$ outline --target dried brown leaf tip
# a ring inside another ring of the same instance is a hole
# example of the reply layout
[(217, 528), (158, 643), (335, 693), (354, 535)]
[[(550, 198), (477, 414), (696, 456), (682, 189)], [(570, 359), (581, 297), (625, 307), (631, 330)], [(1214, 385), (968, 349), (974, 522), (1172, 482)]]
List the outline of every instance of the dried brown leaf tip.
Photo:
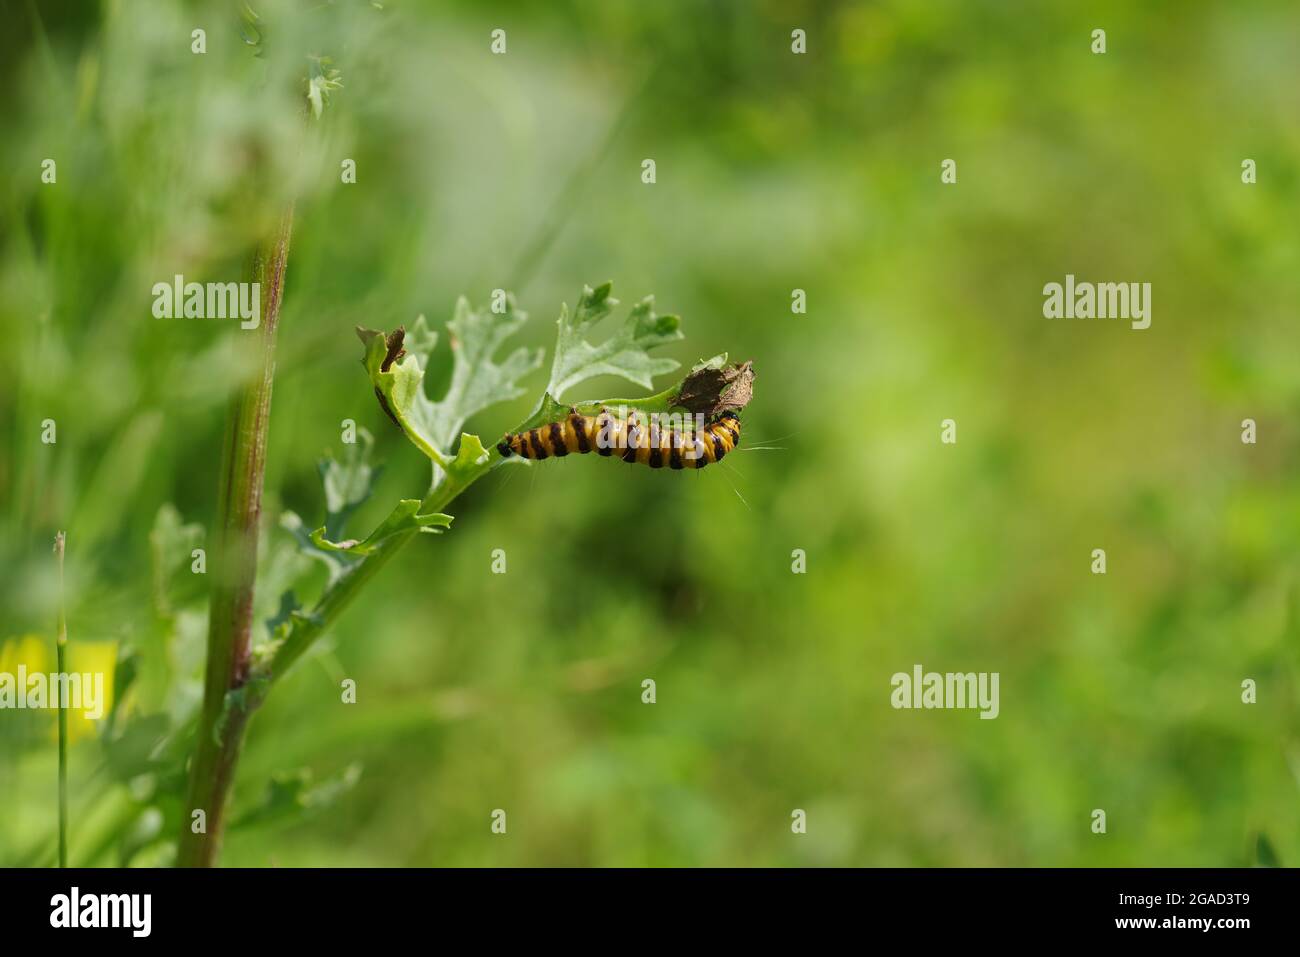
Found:
[(715, 368), (705, 367), (694, 371), (684, 380), (675, 404), (683, 407), (694, 413), (701, 413), (712, 418), (728, 411), (738, 411), (746, 406), (752, 399), (754, 373), (752, 360), (740, 364)]
[[(380, 331), (367, 329), (357, 326), (356, 333), (363, 343), (367, 343), (378, 337), (384, 337), (386, 351), (380, 367), (380, 372), (387, 372), (395, 362), (400, 361), (406, 354), (404, 347), (405, 329), (402, 325), (386, 336)], [(380, 389), (376, 386), (374, 390), (382, 409), (394, 423), (401, 427), (401, 423), (394, 414)], [(362, 365), (366, 365), (366, 360), (363, 356)]]
[(386, 337), (386, 355), (381, 365), (381, 372), (387, 372), (393, 363), (404, 357), (405, 353), (403, 346), (405, 334), (404, 326), (400, 326)]

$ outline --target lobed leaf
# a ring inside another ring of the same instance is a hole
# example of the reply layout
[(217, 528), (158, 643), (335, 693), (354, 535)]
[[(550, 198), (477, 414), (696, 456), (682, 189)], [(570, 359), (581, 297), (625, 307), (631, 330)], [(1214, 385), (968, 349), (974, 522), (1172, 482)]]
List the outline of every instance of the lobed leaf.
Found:
[(383, 469), (371, 466), (370, 459), (373, 448), (373, 436), (366, 429), (357, 427), (358, 442), (346, 446), (342, 462), (327, 455), (318, 462), (318, 470), (326, 499), (326, 534), (331, 537), (341, 537), (344, 525), (356, 508), (369, 499)]
[[(438, 401), (430, 400), (423, 385), (428, 363), (438, 339), (422, 315), (409, 332), (401, 328), (389, 336), (375, 330), (356, 329), (365, 347), (364, 364), (383, 406), (412, 442), (430, 458), (438, 470), (458, 469), (464, 474), (485, 468), (488, 456), (477, 437), (462, 436), (456, 456), (451, 451), (464, 423), (473, 415), (497, 403), (511, 400), (525, 394), (517, 381), (540, 366), (543, 350), (520, 347), (499, 363), (494, 358), (505, 342), (519, 330), (528, 317), (516, 309), (513, 297), (506, 296), (504, 313), (473, 309), (463, 296), (458, 300), (452, 320), (448, 324), (452, 354), (452, 373), (446, 393)], [(466, 438), (474, 438), (467, 449)]]
[(585, 286), (571, 315), (565, 305), (557, 322), (558, 329), (551, 376), (545, 393), (557, 403), (568, 390), (586, 380), (602, 375), (619, 376), (645, 388), (652, 387), (654, 376), (673, 371), (680, 366), (675, 359), (650, 357), (648, 350), (684, 338), (677, 315), (660, 315), (653, 310), (654, 296), (648, 296), (634, 306), (619, 330), (599, 345), (587, 341), (586, 334), (609, 313), (618, 301), (610, 296), (612, 284), (608, 281), (595, 288)]
[[(301, 518), (293, 511), (284, 511), (279, 522), (296, 540), (300, 553), (327, 566), (328, 584), (334, 584), (356, 560), (337, 548), (326, 547), (317, 543), (317, 536), (323, 541), (341, 540), (348, 521), (357, 508), (370, 498), (382, 469), (371, 465), (370, 461), (373, 450), (373, 437), (366, 429), (358, 428), (358, 443), (347, 445), (341, 461), (328, 454), (317, 463), (326, 503), (326, 523), (316, 531), (308, 532)], [(274, 624), (270, 629), (273, 635), (276, 630)]]

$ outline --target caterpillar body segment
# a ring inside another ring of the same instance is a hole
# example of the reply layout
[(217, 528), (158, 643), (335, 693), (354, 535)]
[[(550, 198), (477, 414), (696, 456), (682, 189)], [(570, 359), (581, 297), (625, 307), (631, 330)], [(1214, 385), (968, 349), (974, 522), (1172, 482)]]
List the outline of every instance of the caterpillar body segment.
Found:
[(603, 456), (617, 456), (626, 462), (647, 465), (652, 468), (697, 469), (721, 460), (740, 443), (741, 422), (735, 412), (725, 412), (703, 428), (662, 428), (656, 419), (647, 419), (634, 411), (624, 421), (603, 409), (595, 416), (583, 415), (571, 408), (569, 414), (559, 421), (541, 425), (525, 432), (506, 434), (497, 447), (503, 457), (517, 456), (528, 459), (542, 459), (594, 452)]

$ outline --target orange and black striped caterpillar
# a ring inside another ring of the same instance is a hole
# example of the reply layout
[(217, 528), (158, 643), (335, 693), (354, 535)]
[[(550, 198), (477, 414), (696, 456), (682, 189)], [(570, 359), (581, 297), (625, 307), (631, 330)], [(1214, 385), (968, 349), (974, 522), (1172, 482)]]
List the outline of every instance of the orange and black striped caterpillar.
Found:
[[(507, 433), (497, 447), (503, 457), (514, 455), (527, 459), (541, 459), (593, 452), (603, 456), (618, 455), (623, 461), (648, 465), (652, 468), (698, 469), (720, 460), (739, 445), (741, 424), (736, 412), (727, 411), (702, 428), (663, 428), (655, 418), (646, 426), (635, 411), (624, 422), (603, 409), (596, 416), (582, 415), (572, 408), (566, 418), (519, 433)], [(684, 416), (687, 422), (695, 417)]]

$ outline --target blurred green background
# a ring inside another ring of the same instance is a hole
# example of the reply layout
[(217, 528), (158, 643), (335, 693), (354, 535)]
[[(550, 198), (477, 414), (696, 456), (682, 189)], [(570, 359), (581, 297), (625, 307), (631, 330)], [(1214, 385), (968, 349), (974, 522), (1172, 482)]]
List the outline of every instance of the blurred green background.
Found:
[[(277, 522), (287, 508), (316, 526), (325, 509), (316, 466), (348, 417), (372, 431), (384, 473), (354, 532), (428, 486), (428, 464), (377, 409), (352, 326), (391, 328), (424, 312), (441, 327), (460, 293), (479, 303), (508, 287), (532, 317), (520, 342), (551, 347), (559, 305), (608, 277), (626, 305), (647, 294), (683, 318), (686, 339), (665, 351), (686, 364), (724, 350), (758, 370), (745, 441), (774, 440), (697, 476), (574, 459), (494, 472), (455, 503), (453, 532), (412, 542), (273, 695), (250, 727), (222, 861), (234, 865), (1228, 865), (1256, 863), (1261, 834), (1285, 865), (1300, 862), (1300, 608), (1298, 118), (1295, 3), (662, 2), (260, 3), (262, 57), (242, 40), (236, 4), (0, 2), (3, 169), (0, 250), (0, 638), (11, 661), (52, 644), (56, 597), (51, 537), (68, 529), (69, 627), (75, 654), (118, 654), (117, 675), (137, 674), (108, 727), (82, 735), (72, 750), (73, 864), (165, 863), (179, 817), (180, 732), (197, 699), (206, 620), (203, 583), (187, 566), (213, 517), (233, 324), (152, 318), (153, 282), (231, 280), (287, 195), (299, 195), (281, 324), (266, 487), (261, 622), (287, 586), (310, 600), (324, 583)], [(47, 716), (0, 712), (0, 864), (53, 861), (55, 750)], [(1065, 276), (1153, 283), (1153, 326), (1043, 319), (1042, 286)], [(890, 675), (919, 663), (931, 670), (1000, 672), (1001, 716), (890, 708)], [(310, 54), (330, 56), (343, 79), (315, 133), (303, 137), (298, 78)], [(490, 441), (526, 415), (546, 376), (535, 373), (529, 396), (469, 424)], [(1108, 550), (1108, 575), (1089, 574), (1095, 547)], [(939, 443), (942, 419), (958, 421), (957, 445)], [(358, 681), (357, 704), (339, 703), (343, 677)], [(494, 808), (508, 810), (508, 835), (489, 832)], [(942, 159), (958, 161), (958, 184), (940, 184)], [(791, 29), (807, 30), (808, 54), (791, 54)], [(792, 289), (807, 290), (807, 315), (790, 314)], [(356, 159), (357, 184), (338, 182), (342, 159)], [(1258, 445), (1240, 443), (1245, 417), (1258, 421)], [(793, 808), (808, 811), (808, 834), (791, 834)], [(1241, 184), (1242, 159), (1258, 162), (1258, 184)], [(507, 54), (490, 53), (492, 29), (507, 30)], [(508, 574), (490, 574), (495, 548), (507, 550)], [(1244, 678), (1258, 682), (1258, 704), (1240, 702)], [(657, 160), (657, 184), (641, 183), (642, 159)], [(657, 681), (657, 704), (641, 704), (642, 679)], [(42, 159), (57, 160), (57, 183), (40, 182)], [(1092, 809), (1107, 811), (1108, 833), (1091, 833)], [(1107, 54), (1089, 51), (1096, 27), (1107, 29)], [(41, 444), (44, 419), (57, 421), (57, 445)], [(807, 550), (807, 574), (790, 572), (795, 548)], [(191, 53), (193, 29), (206, 29), (207, 53)]]

